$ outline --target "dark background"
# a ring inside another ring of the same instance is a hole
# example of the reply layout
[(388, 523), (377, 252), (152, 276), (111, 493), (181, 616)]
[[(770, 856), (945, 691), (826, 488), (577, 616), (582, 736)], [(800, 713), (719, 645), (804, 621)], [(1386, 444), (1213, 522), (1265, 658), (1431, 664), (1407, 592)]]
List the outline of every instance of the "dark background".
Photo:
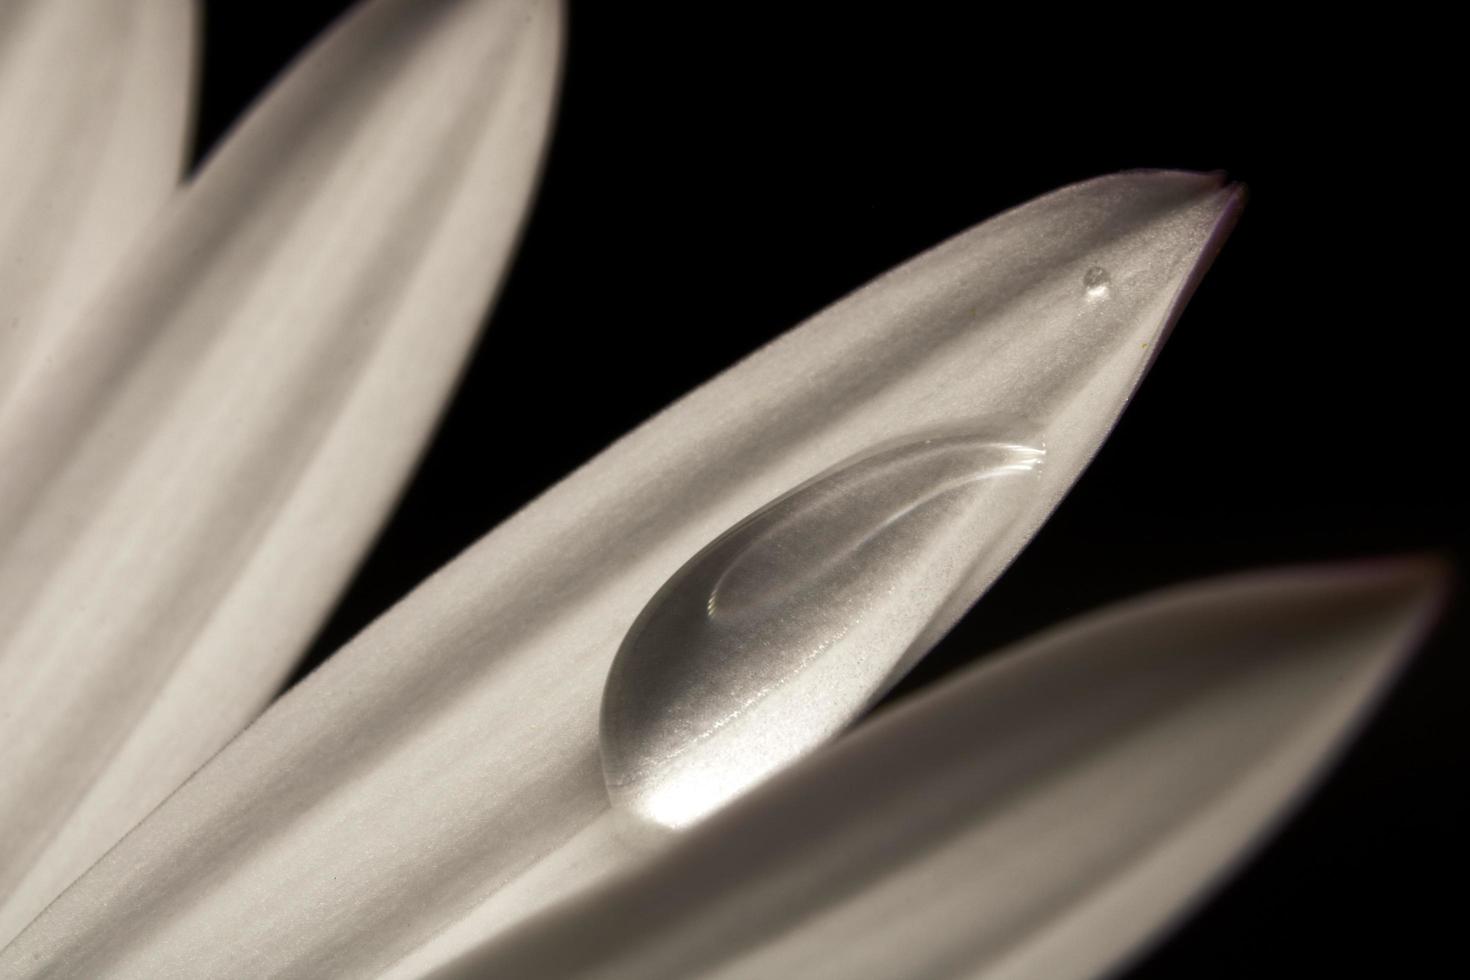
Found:
[[(1439, 87), (1393, 59), (1405, 53), (1381, 24), (1349, 39), (1317, 26), (1300, 36), (1208, 11), (1214, 23), (1132, 22), (1114, 10), (1041, 10), (1041, 24), (999, 24), (988, 7), (964, 18), (936, 5), (873, 20), (852, 8), (694, 3), (674, 6), (573, 2), (563, 96), (543, 185), (517, 261), (464, 383), (401, 506), (302, 669), (313, 666), (424, 577), (553, 482), (671, 400), (885, 269), (999, 211), (1069, 182), (1132, 166), (1224, 170), (1252, 191), (1242, 219), (1112, 438), (1045, 529), (979, 606), (894, 694), (899, 698), (990, 649), (1098, 605), (1169, 583), (1243, 567), (1434, 549), (1463, 563), (1459, 368), (1449, 350), (1466, 317), (1440, 284), (1464, 279), (1436, 243), (1454, 219), (1460, 182), (1430, 147), (1451, 116), (1434, 111)], [(1465, 908), (1462, 783), (1466, 772), (1464, 604), (1457, 599), (1444, 626), (1322, 791), (1232, 884), (1129, 977), (1429, 976), (1455, 972), (1454, 938)], [(346, 2), (208, 2), (199, 153)]]

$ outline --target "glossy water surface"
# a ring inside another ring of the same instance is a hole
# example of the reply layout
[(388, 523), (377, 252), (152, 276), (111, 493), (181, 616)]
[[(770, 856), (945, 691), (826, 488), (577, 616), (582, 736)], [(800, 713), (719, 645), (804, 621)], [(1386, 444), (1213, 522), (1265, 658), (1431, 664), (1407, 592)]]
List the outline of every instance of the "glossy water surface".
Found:
[(1032, 491), (1044, 452), (1035, 446), (976, 434), (946, 434), (903, 442), (839, 466), (765, 506), (726, 532), (684, 565), (651, 600), (626, 637), (609, 674), (602, 710), (602, 754), (613, 803), (655, 824), (682, 826), (710, 811), (843, 728), (914, 662), (999, 571), (993, 544)]

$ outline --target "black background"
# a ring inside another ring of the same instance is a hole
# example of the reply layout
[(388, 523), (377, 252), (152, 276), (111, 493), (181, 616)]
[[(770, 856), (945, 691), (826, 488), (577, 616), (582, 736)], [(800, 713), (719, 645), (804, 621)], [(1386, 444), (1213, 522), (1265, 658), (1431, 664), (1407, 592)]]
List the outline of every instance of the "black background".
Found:
[[(989, 7), (961, 16), (936, 5), (874, 19), (852, 8), (690, 3), (671, 7), (595, 2), (572, 4), (563, 95), (543, 184), (516, 264), (459, 393), (401, 506), (302, 669), (309, 669), (440, 564), (653, 411), (890, 266), (1000, 210), (1072, 181), (1134, 166), (1222, 170), (1251, 187), (1244, 216), (1110, 441), (1045, 529), (979, 606), (894, 694), (898, 698), (997, 646), (1114, 599), (1182, 580), (1249, 566), (1436, 549), (1463, 563), (1459, 370), (1449, 338), (1464, 326), (1463, 304), (1441, 299), (1462, 276), (1438, 236), (1453, 221), (1460, 181), (1430, 147), (1451, 116), (1433, 109), (1440, 88), (1397, 60), (1406, 50), (1380, 23), (1351, 38), (1206, 11), (1210, 24), (1128, 18), (1122, 10), (1039, 11), (1039, 24), (999, 24)], [(1443, 976), (1465, 903), (1460, 784), (1466, 772), (1464, 619), (1458, 599), (1439, 633), (1322, 791), (1227, 889), (1128, 975), (1134, 977)], [(208, 2), (198, 153), (204, 153), (265, 83), (346, 4)]]

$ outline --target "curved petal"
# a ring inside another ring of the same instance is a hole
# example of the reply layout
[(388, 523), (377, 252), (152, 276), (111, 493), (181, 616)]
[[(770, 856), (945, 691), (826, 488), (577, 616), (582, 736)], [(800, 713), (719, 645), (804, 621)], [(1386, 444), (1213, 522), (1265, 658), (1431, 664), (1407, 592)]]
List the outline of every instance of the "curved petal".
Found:
[(0, 226), (0, 407), (29, 366), (48, 356), (53, 333), (74, 318), (174, 192), (186, 160), (195, 60), (195, 5), (189, 0), (139, 0), (127, 3), (98, 3), (93, 0), (9, 0), (0, 10)]
[(1167, 590), (1084, 617), (1002, 653), (889, 711), (712, 819), (639, 872), (567, 903), (505, 938), (463, 954), (434, 978), (596, 976), (602, 978), (972, 976), (1069, 980), (1103, 976), (1176, 918), (1235, 865), (1312, 783), (1423, 633), (1444, 594), (1445, 570), (1433, 561), (1414, 560), (1245, 575)]
[[(1096, 449), (1135, 386), (1240, 199), (1238, 191), (1207, 175), (1157, 172), (1115, 175), (1067, 188), (991, 220), (886, 275), (755, 354), (633, 432), (469, 549), (278, 702), (54, 904), (7, 953), (6, 965), (79, 977), (105, 965), (111, 976), (368, 974), (386, 966), (487, 899), (539, 858), (595, 824), (609, 811), (598, 751), (598, 705), (608, 665), (639, 609), (682, 563), (734, 522), (813, 475), (878, 444), (967, 420), (1041, 434), (1049, 453), (1030, 506), (998, 530), (989, 559), (992, 579), (1039, 525)], [(1110, 289), (1099, 297), (1094, 268), (1106, 268)], [(936, 631), (961, 612), (949, 607)]]
[(0, 429), (0, 693), (0, 886), (16, 889), (0, 914), (0, 937), (10, 936), (251, 719), (276, 692), (384, 518), (439, 413), (510, 257), (536, 179), (559, 67), (560, 7), (540, 0), (374, 0), (345, 20), (297, 64), (217, 152), (137, 257), (16, 394)]

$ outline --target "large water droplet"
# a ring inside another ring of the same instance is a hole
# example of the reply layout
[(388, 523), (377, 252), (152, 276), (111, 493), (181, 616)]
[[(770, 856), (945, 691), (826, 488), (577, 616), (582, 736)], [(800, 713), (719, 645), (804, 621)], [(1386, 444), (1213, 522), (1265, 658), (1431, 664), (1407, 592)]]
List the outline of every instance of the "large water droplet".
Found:
[(1043, 450), (972, 433), (907, 441), (835, 468), (760, 509), (712, 542), (677, 571), (649, 603), (626, 636), (607, 679), (602, 710), (602, 755), (610, 797), (615, 805), (657, 825), (681, 826), (699, 818), (846, 727), (923, 653), (998, 573), (1005, 560), (994, 547), (1032, 491)]
[(1107, 297), (1111, 291), (1111, 277), (1107, 270), (1099, 266), (1095, 266), (1088, 269), (1082, 279), (1087, 298), (1094, 300), (1099, 300)]

